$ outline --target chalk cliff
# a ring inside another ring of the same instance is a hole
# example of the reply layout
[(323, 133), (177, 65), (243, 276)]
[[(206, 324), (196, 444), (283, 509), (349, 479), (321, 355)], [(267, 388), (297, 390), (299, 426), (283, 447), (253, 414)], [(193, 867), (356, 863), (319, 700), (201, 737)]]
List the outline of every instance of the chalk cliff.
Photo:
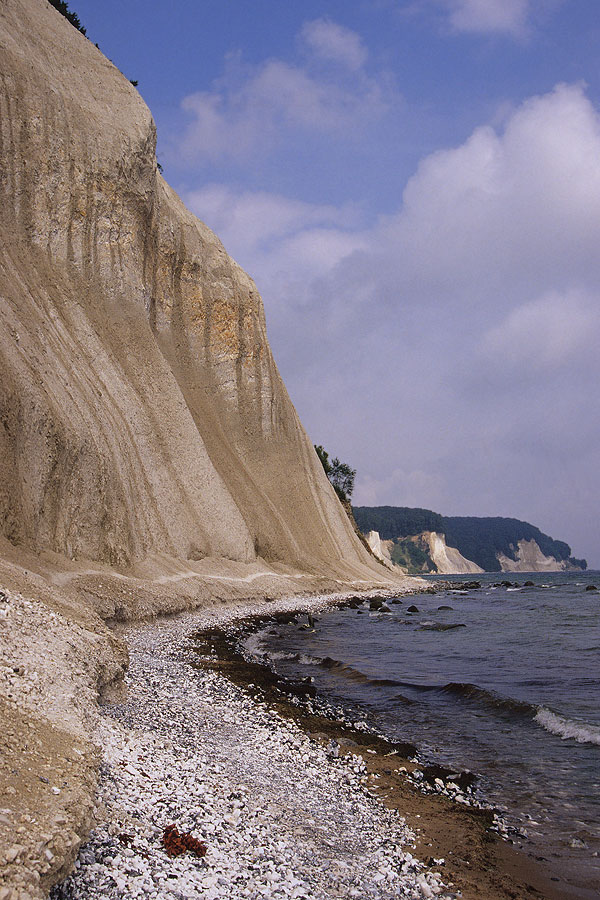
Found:
[(387, 567), (392, 567), (394, 564), (391, 559), (390, 552), (390, 545), (393, 545), (393, 541), (382, 541), (378, 532), (372, 529), (365, 537), (370, 548), (375, 557)]
[(434, 532), (425, 532), (422, 536), (428, 548), (430, 556), (438, 573), (443, 574), (471, 574), (480, 573), (485, 571), (475, 563), (463, 557), (459, 550), (446, 544), (445, 535)]
[(118, 689), (128, 661), (125, 646), (103, 622), (237, 601), (240, 615), (250, 597), (274, 599), (289, 594), (400, 585), (401, 579), (379, 565), (357, 537), (298, 419), (269, 349), (262, 303), (254, 283), (227, 254), (217, 237), (188, 211), (159, 174), (155, 157), (155, 126), (146, 105), (129, 81), (46, 0), (1, 0), (0, 11), (0, 747), (0, 896), (37, 898), (66, 873), (93, 820), (97, 753), (92, 739), (97, 696)]
[(503, 572), (528, 572), (561, 571), (570, 568), (568, 560), (558, 560), (551, 555), (545, 556), (535, 540), (519, 540), (514, 559), (498, 552), (497, 557)]
[(389, 559), (411, 571), (451, 574), (487, 572), (586, 570), (587, 560), (571, 557), (571, 548), (566, 542), (554, 539), (529, 522), (508, 517), (443, 516), (431, 509), (383, 506), (379, 507), (353, 507), (354, 518), (363, 534), (375, 533)]
[[(404, 540), (404, 548), (408, 547), (412, 544), (426, 554), (426, 561), (421, 568), (422, 573), (437, 574), (471, 574), (480, 573), (485, 571), (475, 563), (465, 558), (456, 548), (447, 546), (445, 535), (435, 532), (425, 531)], [(392, 558), (395, 542), (391, 539), (382, 540), (377, 531), (372, 530), (365, 536), (373, 554), (385, 565), (406, 573), (406, 566), (393, 562)], [(407, 564), (410, 558), (410, 553), (406, 558)]]
[(256, 559), (340, 578), (376, 578), (382, 573), (355, 536), (323, 472), (281, 380), (268, 345), (262, 303), (253, 282), (227, 254), (217, 237), (187, 210), (156, 169), (154, 121), (138, 92), (101, 52), (43, 0), (5, 0), (0, 7), (0, 367), (0, 533), (14, 544), (127, 569), (141, 561), (165, 556), (195, 562), (212, 557), (252, 564)]

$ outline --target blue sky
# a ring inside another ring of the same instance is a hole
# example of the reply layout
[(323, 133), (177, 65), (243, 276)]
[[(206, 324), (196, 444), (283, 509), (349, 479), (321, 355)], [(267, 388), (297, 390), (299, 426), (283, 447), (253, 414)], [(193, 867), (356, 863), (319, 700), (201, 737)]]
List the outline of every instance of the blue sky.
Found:
[(194, 212), (217, 232), (228, 250), (254, 277), (264, 299), (270, 341), (289, 392), (312, 439), (358, 468), (355, 503), (426, 506), (448, 515), (506, 515), (529, 520), (599, 567), (598, 516), (600, 289), (600, 8), (595, 0), (394, 0), (295, 3), (271, 0), (174, 3), (72, 0), (88, 34), (127, 76), (135, 79), (158, 124), (158, 154), (165, 176)]

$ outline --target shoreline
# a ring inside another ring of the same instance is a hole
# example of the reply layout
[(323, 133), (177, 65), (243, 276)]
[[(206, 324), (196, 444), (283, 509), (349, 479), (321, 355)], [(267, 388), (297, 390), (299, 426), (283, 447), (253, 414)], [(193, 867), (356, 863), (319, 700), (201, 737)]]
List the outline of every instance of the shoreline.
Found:
[[(95, 897), (226, 898), (317, 898), (344, 897), (371, 898), (456, 896), (442, 889), (442, 874), (412, 856), (413, 834), (401, 818), (383, 807), (362, 788), (363, 767), (358, 759), (334, 759), (298, 727), (218, 673), (193, 668), (196, 654), (189, 646), (190, 633), (203, 625), (213, 628), (222, 617), (212, 613), (184, 615), (124, 630), (132, 653), (126, 701), (104, 706), (98, 734), (105, 753), (100, 775), (98, 825), (79, 855), (74, 874), (52, 892), (51, 897), (63, 900)], [(201, 860), (187, 854), (170, 860), (162, 845), (161, 836), (171, 823), (207, 845), (207, 853)], [(268, 605), (224, 610), (228, 622), (250, 612), (264, 614)], [(331, 598), (314, 601), (281, 603), (286, 609), (323, 607)]]
[[(294, 776), (296, 784), (305, 783), (307, 773), (330, 786), (332, 777), (351, 792), (338, 807), (348, 809), (366, 804), (362, 811), (382, 837), (399, 828), (394, 851), (376, 871), (386, 883), (362, 884), (358, 895), (350, 882), (366, 875), (373, 864), (351, 869), (353, 878), (339, 881), (333, 893), (311, 875), (307, 860), (286, 860), (282, 871), (304, 874), (295, 886), (288, 881), (274, 897), (391, 896), (388, 889), (404, 877), (408, 896), (456, 896), (494, 900), (540, 897), (556, 900), (588, 896), (564, 882), (557, 883), (549, 871), (489, 831), (491, 812), (467, 806), (437, 794), (423, 794), (399, 768), (415, 768), (411, 746), (399, 746), (335, 720), (308, 712), (289, 700), (265, 667), (245, 660), (239, 652), (205, 643), (217, 637), (226, 645), (233, 629), (277, 615), (317, 612), (349, 601), (351, 593), (230, 607), (222, 610), (199, 611), (117, 629), (132, 647), (128, 698), (124, 704), (104, 706), (100, 732), (106, 748), (100, 787), (104, 820), (81, 851), (79, 870), (51, 895), (56, 900), (74, 900), (97, 896), (116, 897), (127, 887), (127, 896), (183, 897), (211, 895), (211, 829), (216, 826), (185, 809), (173, 809), (172, 820), (180, 827), (186, 826), (210, 848), (201, 865), (184, 857), (167, 864), (177, 877), (157, 878), (167, 858), (161, 846), (153, 794), (159, 786), (151, 765), (165, 752), (154, 720), (165, 715), (190, 713), (191, 691), (196, 707), (202, 705), (204, 718), (187, 737), (188, 744), (195, 734), (198, 743), (191, 752), (196, 765), (205, 751), (203, 740), (212, 744), (213, 761), (204, 759), (204, 788), (215, 775), (230, 795), (239, 793), (239, 776), (231, 760), (217, 762), (226, 749), (218, 729), (229, 730), (232, 721), (253, 723), (267, 740), (274, 739), (277, 753), (291, 741), (302, 754)], [(267, 874), (248, 869), (242, 881), (251, 892), (232, 894), (231, 857), (215, 881), (221, 896), (258, 896)], [(276, 830), (285, 848), (291, 825), (275, 821), (268, 809), (271, 784), (258, 792), (261, 826)], [(151, 719), (138, 697), (144, 682), (154, 695)], [(352, 834), (353, 854), (365, 835), (346, 820), (344, 833)], [(248, 741), (255, 755), (259, 746), (250, 726), (243, 755), (247, 766)], [(220, 718), (205, 705), (215, 691), (222, 709)], [(235, 806), (223, 817), (234, 830), (239, 824)], [(332, 797), (321, 797), (320, 808), (323, 815), (331, 815)], [(134, 814), (150, 802), (142, 827)], [(256, 785), (239, 801), (244, 812)], [(215, 810), (223, 803), (222, 790), (212, 797)], [(404, 874), (391, 863), (403, 853)], [(186, 881), (183, 895), (170, 881)], [(180, 774), (185, 778), (191, 762), (187, 757)], [(219, 834), (219, 848), (227, 844), (227, 835)], [(207, 716), (212, 716), (212, 732), (206, 733)], [(149, 759), (144, 740), (155, 748)], [(276, 846), (275, 857), (290, 853)], [(292, 764), (284, 752), (280, 766)], [(142, 724), (145, 737), (140, 744), (138, 733)], [(135, 803), (128, 813), (126, 809), (128, 797)], [(149, 675), (159, 666), (161, 678)], [(262, 776), (255, 767), (254, 782)], [(131, 887), (132, 877), (140, 883)]]
[[(444, 858), (442, 872), (466, 900), (483, 897), (493, 900), (538, 896), (553, 900), (596, 897), (596, 891), (565, 881), (557, 867), (550, 868), (530, 851), (489, 829), (497, 823), (492, 807), (475, 799), (470, 787), (479, 779), (471, 773), (452, 771), (445, 767), (420, 761), (418, 747), (409, 742), (389, 740), (379, 733), (360, 729), (338, 710), (333, 711), (329, 703), (317, 704), (321, 709), (313, 710), (315, 695), (304, 682), (291, 682), (275, 674), (269, 666), (247, 656), (238, 640), (289, 616), (275, 612), (263, 618), (249, 617), (236, 623), (232, 629), (209, 629), (192, 636), (200, 656), (198, 665), (217, 671), (250, 692), (254, 699), (264, 702), (300, 726), (311, 739), (326, 746), (335, 741), (341, 754), (360, 754), (366, 765), (364, 784), (386, 807), (400, 813), (417, 833), (416, 854), (423, 862)], [(419, 781), (411, 775), (415, 770), (423, 775)], [(517, 828), (508, 830), (518, 838)], [(334, 605), (346, 605), (347, 600)]]

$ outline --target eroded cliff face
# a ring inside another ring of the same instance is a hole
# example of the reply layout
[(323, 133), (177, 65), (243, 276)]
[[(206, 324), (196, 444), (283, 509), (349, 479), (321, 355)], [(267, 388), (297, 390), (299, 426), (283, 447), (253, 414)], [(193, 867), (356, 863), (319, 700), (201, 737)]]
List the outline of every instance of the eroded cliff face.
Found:
[(94, 744), (97, 696), (119, 689), (127, 662), (126, 648), (100, 619), (127, 620), (190, 609), (235, 604), (240, 616), (250, 600), (275, 599), (301, 593), (401, 584), (369, 555), (353, 531), (292, 406), (269, 349), (261, 300), (251, 279), (232, 261), (215, 235), (187, 211), (156, 170), (154, 121), (137, 92), (109, 61), (44, 0), (0, 0), (0, 620), (0, 795), (9, 796), (0, 826), (0, 896), (43, 897), (51, 883), (64, 876), (93, 821), (95, 776), (100, 758)]
[[(413, 536), (409, 540), (414, 540), (418, 547), (427, 552), (431, 561), (434, 565), (429, 574), (467, 574), (480, 573), (485, 571), (472, 561), (467, 559), (455, 548), (447, 546), (444, 534), (426, 531)], [(391, 554), (394, 544), (394, 540), (381, 540), (379, 533), (373, 530), (367, 534), (367, 540), (374, 554), (387, 566), (402, 572), (406, 571), (403, 567), (393, 562)]]
[(501, 553), (497, 554), (502, 572), (525, 572), (564, 571), (568, 566), (565, 561), (560, 561), (552, 556), (545, 556), (535, 540), (519, 540), (515, 560)]
[(346, 577), (378, 577), (380, 569), (357, 540), (298, 420), (269, 350), (261, 300), (252, 281), (229, 256), (214, 234), (187, 211), (156, 169), (154, 123), (139, 94), (115, 67), (44, 0), (4, 0), (0, 7), (0, 518), (0, 532), (14, 544), (105, 562), (123, 568), (154, 553), (195, 560), (213, 556), (250, 563), (256, 558)]
[(469, 574), (482, 573), (484, 570), (472, 561), (465, 558), (457, 548), (450, 547), (446, 544), (445, 535), (434, 532), (424, 532), (422, 536), (428, 547), (430, 556), (436, 567), (438, 573), (443, 574)]
[(387, 540), (382, 540), (379, 534), (376, 530), (371, 530), (366, 536), (367, 543), (373, 553), (386, 567), (391, 568), (394, 566), (390, 553), (390, 546), (393, 546), (393, 541)]

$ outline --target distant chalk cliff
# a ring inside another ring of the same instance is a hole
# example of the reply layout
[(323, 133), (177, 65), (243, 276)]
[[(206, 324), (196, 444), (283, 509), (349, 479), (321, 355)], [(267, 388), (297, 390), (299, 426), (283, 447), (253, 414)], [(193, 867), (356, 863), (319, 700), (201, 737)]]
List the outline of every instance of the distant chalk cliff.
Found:
[(517, 519), (497, 517), (446, 517), (428, 509), (383, 506), (379, 507), (354, 507), (353, 512), (359, 528), (365, 534), (374, 553), (388, 563), (393, 563), (410, 573), (462, 574), (484, 572), (517, 572), (556, 571), (587, 568), (587, 560), (572, 558), (570, 545), (550, 537), (531, 524)]

